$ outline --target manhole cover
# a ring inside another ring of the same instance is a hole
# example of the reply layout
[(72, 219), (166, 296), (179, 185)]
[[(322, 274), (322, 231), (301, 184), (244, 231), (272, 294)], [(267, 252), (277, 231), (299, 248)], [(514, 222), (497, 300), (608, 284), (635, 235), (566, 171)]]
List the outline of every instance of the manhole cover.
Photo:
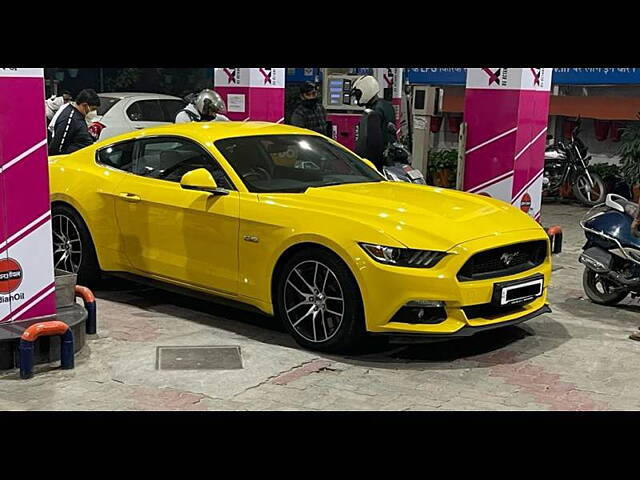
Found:
[(156, 369), (163, 370), (218, 370), (243, 369), (240, 346), (213, 346), (169, 347), (165, 346), (163, 347), (157, 347), (156, 362)]

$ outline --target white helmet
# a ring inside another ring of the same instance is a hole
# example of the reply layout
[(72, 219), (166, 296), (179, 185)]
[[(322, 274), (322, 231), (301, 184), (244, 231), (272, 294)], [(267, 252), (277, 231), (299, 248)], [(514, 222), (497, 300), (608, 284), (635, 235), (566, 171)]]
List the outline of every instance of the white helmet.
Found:
[(366, 106), (374, 97), (378, 95), (380, 88), (378, 81), (372, 76), (368, 75), (359, 77), (353, 84), (351, 92), (352, 97), (355, 98), (356, 104), (362, 106)]
[(220, 95), (214, 91), (206, 88), (205, 90), (201, 91), (194, 102), (197, 110), (204, 117), (215, 117), (216, 114), (221, 113), (219, 114), (225, 113), (226, 107)]

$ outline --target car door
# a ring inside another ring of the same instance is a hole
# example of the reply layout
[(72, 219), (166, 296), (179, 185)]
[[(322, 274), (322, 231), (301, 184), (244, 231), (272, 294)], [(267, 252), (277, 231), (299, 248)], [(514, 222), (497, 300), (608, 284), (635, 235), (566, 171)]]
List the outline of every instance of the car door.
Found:
[(167, 123), (166, 119), (166, 115), (157, 99), (144, 99), (134, 100), (136, 99), (130, 101), (130, 102), (125, 109), (125, 115), (133, 129), (141, 129), (159, 126)]
[[(229, 294), (237, 294), (239, 211), (239, 196), (233, 185), (211, 154), (201, 146), (184, 137), (164, 136), (156, 136), (136, 140), (134, 173), (120, 184), (117, 200), (116, 215), (126, 254), (134, 269), (143, 274)], [(199, 168), (205, 168), (211, 172), (219, 186), (229, 190), (229, 195), (215, 195), (205, 192), (182, 189), (179, 182), (184, 173)]]

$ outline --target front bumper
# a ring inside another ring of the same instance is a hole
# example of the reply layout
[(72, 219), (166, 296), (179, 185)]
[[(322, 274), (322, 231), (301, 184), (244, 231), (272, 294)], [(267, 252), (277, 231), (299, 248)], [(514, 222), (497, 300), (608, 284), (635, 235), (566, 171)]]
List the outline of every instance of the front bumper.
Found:
[(391, 343), (401, 343), (405, 344), (416, 343), (429, 343), (435, 341), (446, 339), (464, 337), (468, 337), (478, 333), (493, 329), (516, 325), (532, 319), (540, 315), (547, 313), (552, 313), (551, 309), (546, 303), (543, 307), (514, 320), (507, 321), (479, 326), (472, 326), (468, 325), (453, 333), (430, 333), (408, 334), (403, 334), (383, 332), (371, 333), (375, 336), (383, 336), (388, 338)]
[[(546, 302), (551, 273), (551, 261), (549, 255), (541, 265), (517, 274), (483, 280), (459, 281), (455, 276), (468, 259), (477, 252), (499, 246), (535, 240), (549, 240), (543, 229), (534, 229), (483, 238), (464, 243), (451, 250), (449, 255), (432, 268), (426, 269), (398, 267), (380, 264), (371, 259), (364, 253), (355, 257), (357, 267), (356, 274), (362, 293), (367, 331), (371, 333), (433, 337), (469, 335), (482, 330), (518, 323), (547, 312)], [(544, 278), (544, 290), (542, 295), (529, 303), (505, 312), (496, 311), (468, 316), (469, 308), (492, 303), (494, 284), (527, 278), (540, 273)], [(430, 324), (420, 323), (401, 323), (392, 320), (396, 313), (408, 303), (422, 300), (439, 301), (445, 303), (446, 319), (439, 323)]]

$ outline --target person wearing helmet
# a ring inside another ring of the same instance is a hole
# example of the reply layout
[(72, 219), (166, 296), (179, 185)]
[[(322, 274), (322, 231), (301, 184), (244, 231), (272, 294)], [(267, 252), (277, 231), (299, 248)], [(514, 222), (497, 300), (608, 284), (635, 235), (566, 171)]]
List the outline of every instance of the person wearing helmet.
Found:
[(357, 105), (364, 106), (365, 110), (360, 120), (358, 128), (358, 136), (354, 153), (373, 162), (381, 172), (384, 164), (384, 152), (388, 145), (393, 140), (388, 129), (389, 122), (395, 124), (395, 113), (392, 105), (387, 101), (378, 97), (380, 89), (378, 81), (372, 75), (358, 77), (352, 86), (351, 95)]
[(204, 89), (196, 96), (187, 97), (191, 101), (186, 107), (178, 112), (175, 119), (175, 123), (201, 122), (216, 121), (230, 121), (223, 113), (226, 112), (226, 107), (220, 95), (214, 91), (209, 89)]
[(300, 88), (300, 95), (301, 101), (294, 111), (291, 117), (291, 125), (311, 130), (324, 135), (328, 135), (326, 116), (326, 111), (318, 99), (318, 94), (317, 89), (314, 83), (307, 81)]

